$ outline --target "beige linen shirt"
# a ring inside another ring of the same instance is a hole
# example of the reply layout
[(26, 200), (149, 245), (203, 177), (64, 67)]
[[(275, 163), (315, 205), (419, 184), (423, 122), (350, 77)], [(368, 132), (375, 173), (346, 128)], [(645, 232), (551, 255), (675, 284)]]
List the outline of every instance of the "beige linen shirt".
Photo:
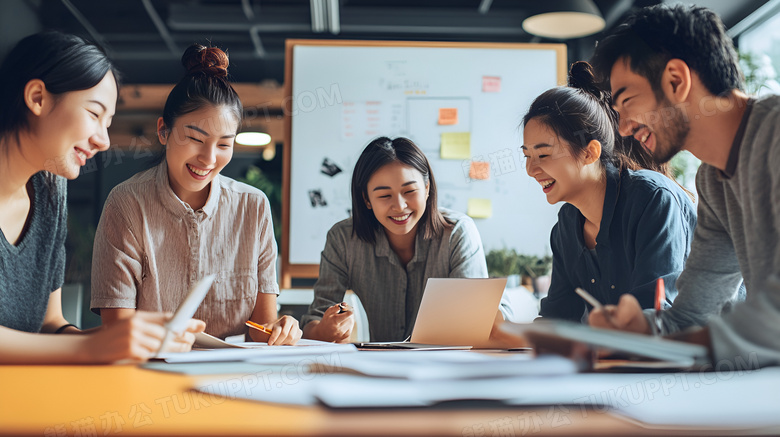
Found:
[(275, 268), (277, 253), (268, 199), (260, 190), (218, 174), (212, 182), (209, 198), (202, 209), (195, 211), (175, 195), (168, 180), (167, 164), (164, 160), (159, 166), (137, 174), (114, 188), (108, 196), (96, 233), (93, 252), (91, 308), (98, 313), (100, 308), (133, 308), (150, 311), (175, 311), (190, 289), (200, 278), (213, 273), (218, 277), (194, 317), (206, 321), (206, 332), (221, 338), (247, 332), (244, 323), (251, 316), (258, 292), (279, 294)]

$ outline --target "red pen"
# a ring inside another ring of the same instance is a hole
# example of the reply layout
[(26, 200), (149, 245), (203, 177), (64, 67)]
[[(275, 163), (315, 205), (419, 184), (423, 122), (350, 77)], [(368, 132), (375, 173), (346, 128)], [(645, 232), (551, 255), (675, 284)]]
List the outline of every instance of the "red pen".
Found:
[(663, 278), (658, 278), (656, 284), (655, 303), (655, 307), (654, 330), (656, 335), (660, 335), (662, 331), (662, 326), (661, 313), (665, 299), (665, 287)]

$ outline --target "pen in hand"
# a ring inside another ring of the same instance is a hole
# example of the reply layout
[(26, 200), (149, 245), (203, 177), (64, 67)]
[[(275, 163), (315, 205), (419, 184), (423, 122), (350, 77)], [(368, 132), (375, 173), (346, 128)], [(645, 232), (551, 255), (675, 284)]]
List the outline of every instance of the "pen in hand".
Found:
[(599, 301), (586, 291), (583, 289), (578, 287), (575, 288), (575, 292), (594, 308), (600, 310), (604, 316), (605, 320), (611, 325), (616, 328), (618, 327), (614, 322), (608, 312), (605, 308)]
[(262, 325), (256, 323), (252, 321), (246, 321), (246, 326), (250, 327), (265, 333), (269, 335), (271, 335), (273, 331), (270, 329)]

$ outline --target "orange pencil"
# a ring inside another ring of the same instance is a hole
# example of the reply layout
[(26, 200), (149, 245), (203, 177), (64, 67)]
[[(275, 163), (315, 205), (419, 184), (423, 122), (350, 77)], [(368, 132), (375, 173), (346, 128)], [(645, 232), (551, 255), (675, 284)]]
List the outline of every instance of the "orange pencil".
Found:
[(245, 324), (249, 327), (256, 329), (269, 335), (271, 335), (273, 331), (271, 329), (264, 327), (264, 326), (251, 321), (247, 321)]

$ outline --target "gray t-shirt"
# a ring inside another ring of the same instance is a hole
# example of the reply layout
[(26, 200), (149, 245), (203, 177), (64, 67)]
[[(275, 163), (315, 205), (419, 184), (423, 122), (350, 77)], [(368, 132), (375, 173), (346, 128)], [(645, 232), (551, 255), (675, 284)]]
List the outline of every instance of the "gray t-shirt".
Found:
[[(780, 96), (768, 96), (754, 102), (734, 142), (730, 176), (709, 165), (701, 165), (697, 175), (697, 189), (699, 193), (698, 220), (689, 256), (684, 269), (677, 282), (679, 293), (671, 309), (662, 313), (663, 329), (666, 333), (709, 323), (715, 360), (742, 361), (746, 363), (759, 363), (763, 366), (780, 364), (780, 279), (776, 276), (780, 271)], [(746, 302), (733, 305), (732, 311), (720, 314), (725, 307), (731, 307), (743, 277), (747, 291)]]
[[(416, 238), (414, 257), (405, 267), (390, 247), (385, 233), (381, 230), (376, 233), (376, 244), (370, 244), (352, 235), (352, 217), (334, 225), (328, 233), (326, 244), (321, 257), (319, 278), (314, 287), (315, 298), (301, 324), (320, 319), (327, 308), (342, 301), (346, 290), (350, 289), (359, 297), (367, 315), (371, 341), (402, 341), (410, 335), (428, 278), (487, 278), (487, 270), (484, 252), (479, 233), (472, 219), (464, 214), (440, 208), (441, 213), (455, 225), (444, 230), (442, 237), (425, 240), (419, 232)], [(505, 315), (512, 313), (503, 301), (501, 310)]]
[(42, 326), (48, 303), (50, 293), (60, 288), (64, 282), (65, 264), (65, 241), (67, 230), (66, 179), (44, 172), (39, 172), (32, 176), (33, 196), (28, 226), (19, 243), (15, 246), (8, 242), (4, 234), (0, 238), (0, 325), (17, 330), (29, 332), (39, 332)]

